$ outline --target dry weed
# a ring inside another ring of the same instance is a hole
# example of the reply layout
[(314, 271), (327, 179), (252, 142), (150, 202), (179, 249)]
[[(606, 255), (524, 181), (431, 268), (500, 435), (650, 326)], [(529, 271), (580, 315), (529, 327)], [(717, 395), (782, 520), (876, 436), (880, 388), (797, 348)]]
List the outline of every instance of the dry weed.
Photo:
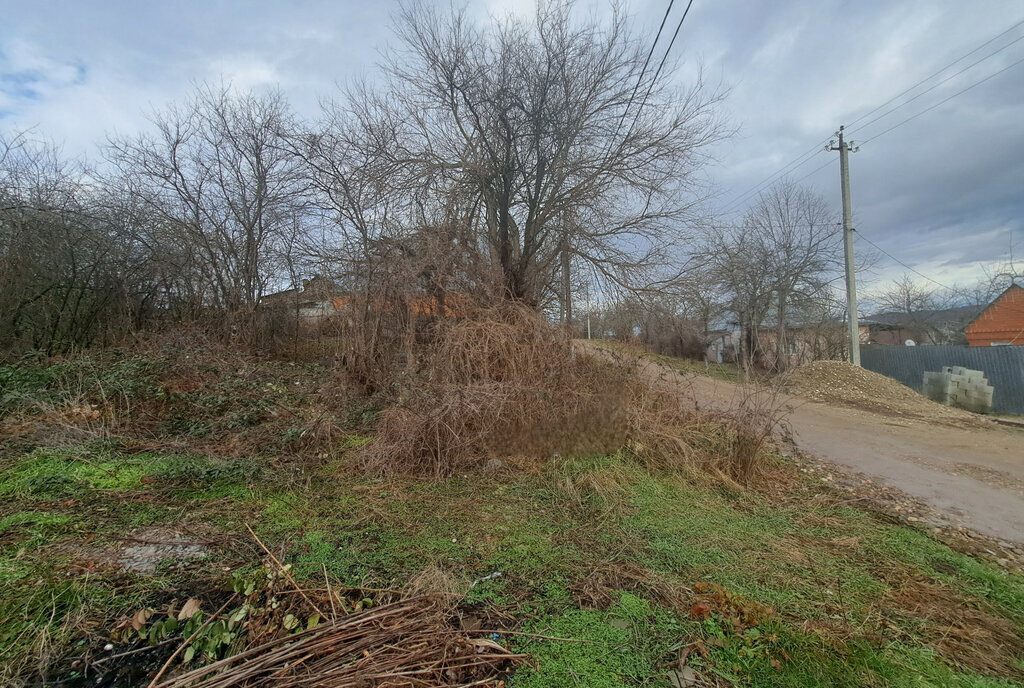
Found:
[(1018, 663), (1024, 655), (1024, 639), (1010, 622), (989, 612), (983, 600), (970, 598), (936, 581), (922, 577), (909, 576), (899, 582), (890, 594), (892, 606), (926, 622), (923, 629), (931, 647), (951, 663), (982, 674), (1016, 678), (1024, 677)]
[(616, 498), (625, 493), (634, 476), (622, 464), (618, 464), (598, 470), (563, 476), (557, 482), (557, 488), (573, 505), (583, 508), (590, 500), (595, 500), (613, 510), (621, 504), (621, 500)]
[(587, 576), (568, 587), (574, 599), (579, 606), (606, 609), (616, 602), (616, 592), (625, 591), (634, 592), (660, 605), (684, 614), (689, 610), (693, 597), (693, 591), (685, 586), (667, 580), (648, 569), (629, 562), (619, 561), (611, 561), (596, 568)]
[(760, 469), (760, 458), (784, 422), (782, 401), (777, 391), (769, 388), (756, 388), (744, 394), (736, 405), (729, 408), (713, 410), (695, 410), (680, 402), (675, 392), (649, 387), (635, 397), (632, 412), (630, 452), (646, 466), (653, 469), (681, 473), (712, 474), (730, 484), (748, 484), (757, 477)]
[(446, 601), (454, 608), (455, 604), (463, 598), (467, 585), (455, 579), (446, 571), (436, 566), (431, 566), (424, 569), (412, 577), (403, 588), (403, 597), (414, 597), (426, 595), (435, 596), (442, 602)]
[(776, 388), (752, 388), (733, 408), (717, 411), (690, 408), (676, 390), (642, 380), (636, 367), (602, 354), (577, 351), (564, 332), (552, 326), (538, 312), (512, 303), (478, 311), (441, 328), (435, 341), (423, 356), (424, 366), (400, 401), (383, 412), (376, 439), (358, 454), (363, 467), (376, 474), (413, 474), (443, 477), (482, 466), (490, 458), (515, 456), (546, 460), (555, 454), (609, 453), (627, 447), (645, 466), (675, 472), (708, 472), (733, 485), (749, 482), (757, 473), (759, 458), (781, 423), (781, 396)]
[(483, 464), (489, 457), (528, 456), (545, 459), (556, 453), (605, 452), (619, 448), (627, 438), (631, 389), (626, 371), (573, 352), (571, 342), (537, 313), (521, 306), (504, 305), (482, 311), (443, 330), (426, 357), (421, 386), (398, 404), (384, 411), (376, 440), (366, 447), (360, 456), (364, 468), (379, 474), (409, 473), (442, 477)]

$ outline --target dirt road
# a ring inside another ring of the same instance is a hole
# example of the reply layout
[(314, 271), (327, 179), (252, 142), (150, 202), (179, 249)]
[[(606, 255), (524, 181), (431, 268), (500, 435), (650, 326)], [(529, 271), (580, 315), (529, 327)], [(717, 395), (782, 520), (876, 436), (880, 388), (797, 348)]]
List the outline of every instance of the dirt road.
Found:
[[(853, 471), (871, 476), (922, 500), (954, 522), (1003, 540), (1024, 543), (1024, 430), (995, 425), (991, 427), (965, 428), (887, 416), (873, 412), (806, 401), (795, 397), (786, 397), (787, 419), (798, 447), (805, 452)], [(735, 385), (695, 375), (691, 389), (696, 400), (718, 405), (725, 399), (735, 398), (739, 392)]]
[[(955, 524), (961, 524), (1001, 540), (1024, 544), (1024, 430), (993, 424), (975, 428), (958, 427), (896, 417), (863, 410), (817, 403), (790, 396), (783, 398), (795, 442), (801, 450), (823, 460), (883, 482), (925, 502)], [(671, 382), (689, 402), (704, 408), (730, 406), (746, 392), (740, 386), (701, 375), (682, 376), (652, 361), (641, 362), (645, 375)]]

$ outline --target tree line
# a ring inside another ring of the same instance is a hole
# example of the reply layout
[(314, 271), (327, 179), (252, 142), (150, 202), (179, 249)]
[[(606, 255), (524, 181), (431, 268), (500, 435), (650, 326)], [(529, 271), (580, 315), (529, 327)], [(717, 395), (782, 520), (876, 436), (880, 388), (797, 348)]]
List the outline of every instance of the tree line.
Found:
[(715, 109), (722, 96), (699, 80), (681, 87), (647, 69), (645, 43), (618, 10), (610, 20), (577, 19), (571, 2), (541, 4), (533, 17), (477, 23), (465, 12), (412, 5), (396, 16), (395, 40), (372, 80), (349, 86), (325, 101), (317, 118), (298, 118), (280, 92), (241, 92), (228, 86), (199, 86), (191, 97), (153, 114), (146, 130), (134, 136), (112, 136), (102, 147), (98, 166), (67, 158), (26, 131), (0, 137), (0, 346), (58, 353), (156, 322), (214, 320), (234, 333), (248, 327), (265, 293), (299, 283), (303, 275), (328, 274), (345, 292), (375, 303), (417, 293), (467, 292), (568, 310), (572, 276), (588, 270), (624, 290), (646, 284), (678, 254), (677, 229), (696, 217), (702, 193), (699, 177), (709, 146), (724, 133)]
[(415, 303), (512, 299), (555, 313), (570, 324), (584, 292), (603, 305), (605, 330), (633, 334), (678, 354), (702, 355), (712, 331), (727, 319), (742, 332), (736, 357), (764, 367), (784, 368), (795, 325), (840, 323), (843, 306), (833, 287), (842, 270), (840, 230), (835, 212), (815, 193), (784, 181), (762, 193), (737, 223), (725, 226), (706, 212), (709, 188), (705, 181), (711, 146), (729, 134), (720, 113), (723, 94), (696, 76), (681, 80), (671, 63), (659, 73), (649, 68), (647, 41), (618, 10), (606, 21), (583, 17), (570, 2), (541, 3), (532, 16), (475, 22), (467, 12), (410, 4), (394, 18), (394, 39), (373, 76), (326, 97), (314, 118), (298, 117), (280, 91), (240, 91), (228, 85), (201, 85), (186, 99), (153, 113), (140, 134), (110, 136), (100, 148), (97, 165), (66, 156), (31, 132), (0, 133), (0, 351), (56, 354), (168, 323), (200, 323), (224, 337), (254, 340), (266, 333), (265, 296), (321, 274), (346, 297), (345, 335), (358, 344), (347, 359), (368, 370), (388, 362), (416, 336)]

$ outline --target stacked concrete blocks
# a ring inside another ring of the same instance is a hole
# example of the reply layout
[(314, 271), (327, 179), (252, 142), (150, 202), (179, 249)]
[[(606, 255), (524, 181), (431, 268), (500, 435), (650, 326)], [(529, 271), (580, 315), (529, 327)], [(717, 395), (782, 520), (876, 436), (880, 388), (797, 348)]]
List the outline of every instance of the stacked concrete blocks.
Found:
[(923, 387), (924, 394), (934, 401), (940, 403), (965, 409), (977, 413), (990, 413), (992, 408), (994, 389), (988, 382), (983, 371), (970, 370), (960, 366), (946, 366), (939, 372), (924, 372)]

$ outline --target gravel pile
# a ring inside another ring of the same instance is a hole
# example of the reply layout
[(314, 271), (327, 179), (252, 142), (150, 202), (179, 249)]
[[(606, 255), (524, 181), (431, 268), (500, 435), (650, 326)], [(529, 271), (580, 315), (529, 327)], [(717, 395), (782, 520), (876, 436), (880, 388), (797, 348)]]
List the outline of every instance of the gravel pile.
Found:
[(892, 414), (900, 417), (960, 423), (981, 423), (980, 417), (965, 411), (936, 403), (894, 380), (842, 361), (821, 360), (802, 366), (792, 371), (786, 383), (788, 392), (811, 400), (844, 405)]

